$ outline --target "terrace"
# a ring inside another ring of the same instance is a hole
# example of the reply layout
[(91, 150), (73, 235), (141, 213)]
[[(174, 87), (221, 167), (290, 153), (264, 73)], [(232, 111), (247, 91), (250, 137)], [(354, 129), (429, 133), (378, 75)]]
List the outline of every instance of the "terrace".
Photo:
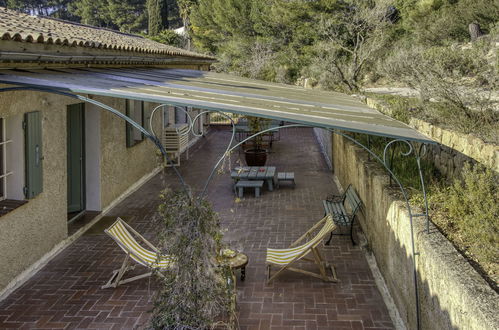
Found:
[[(308, 276), (287, 272), (270, 284), (266, 284), (265, 253), (267, 247), (284, 248), (323, 216), (322, 200), (328, 193), (337, 192), (334, 179), (324, 160), (312, 130), (308, 128), (289, 128), (281, 131), (281, 141), (275, 144), (267, 162), (279, 170), (295, 172), (297, 188), (283, 187), (272, 192), (265, 191), (258, 199), (248, 192), (240, 202), (235, 200), (230, 175), (226, 172), (215, 177), (208, 190), (208, 198), (220, 216), (223, 228), (227, 229), (225, 239), (235, 248), (241, 250), (249, 256), (249, 263), (246, 269), (246, 281), (237, 281), (238, 297), (238, 321), (241, 329), (389, 329), (394, 327), (363, 252), (359, 246), (352, 246), (349, 236), (334, 236), (331, 246), (324, 248), (325, 258), (336, 266), (339, 283), (326, 283)], [(152, 278), (126, 284), (114, 289), (101, 289), (113, 269), (118, 268), (123, 260), (123, 251), (102, 231), (118, 216), (123, 217), (135, 228), (153, 242), (155, 229), (151, 221), (159, 202), (158, 195), (165, 181), (172, 187), (179, 183), (170, 169), (164, 174), (157, 175), (116, 207), (91, 229), (53, 259), (25, 284), (0, 303), (0, 328), (104, 328), (108, 329), (143, 328), (147, 326), (156, 283)], [(190, 159), (185, 161), (179, 169), (188, 184), (195, 190), (200, 190), (209, 170), (223, 152), (230, 135), (228, 130), (214, 129), (192, 148)], [(232, 166), (238, 156), (234, 152)]]

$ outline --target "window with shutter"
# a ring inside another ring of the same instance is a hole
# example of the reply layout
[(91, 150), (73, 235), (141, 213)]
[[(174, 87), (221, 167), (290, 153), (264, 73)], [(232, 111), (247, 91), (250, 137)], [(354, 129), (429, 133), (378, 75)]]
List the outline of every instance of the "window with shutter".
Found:
[(40, 111), (25, 113), (24, 123), (25, 135), (25, 168), (26, 172), (25, 179), (25, 197), (29, 199), (33, 198), (43, 191), (42, 158), (42, 138), (41, 115)]
[(8, 146), (12, 141), (7, 139), (6, 136), (5, 119), (0, 117), (0, 201), (7, 198), (7, 183), (8, 177), (13, 173), (7, 170), (7, 150)]
[[(144, 102), (142, 101), (130, 100), (126, 100), (126, 115), (143, 127), (144, 127)], [(144, 140), (144, 136), (142, 132), (131, 125), (127, 121), (126, 126), (126, 146), (131, 147), (135, 145)]]

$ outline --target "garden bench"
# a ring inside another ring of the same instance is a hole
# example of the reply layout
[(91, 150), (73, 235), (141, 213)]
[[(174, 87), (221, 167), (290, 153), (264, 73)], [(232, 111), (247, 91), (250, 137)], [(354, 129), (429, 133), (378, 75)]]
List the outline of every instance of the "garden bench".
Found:
[[(333, 217), (333, 222), (339, 226), (350, 226), (350, 235), (353, 245), (356, 244), (353, 238), (353, 225), (356, 215), (359, 210), (362, 203), (360, 199), (352, 185), (349, 185), (342, 195), (334, 195), (322, 201), (326, 215), (330, 213)], [(329, 245), (333, 234), (332, 232), (326, 244)], [(343, 235), (342, 233), (337, 235)]]
[(277, 179), (277, 184), (279, 188), (280, 182), (285, 181), (291, 182), (294, 189), (295, 185), (294, 172), (278, 172)]
[(243, 198), (243, 189), (246, 188), (254, 188), (255, 190), (255, 197), (259, 197), (260, 195), (261, 188), (263, 187), (264, 181), (262, 180), (241, 180), (234, 184), (235, 190), (237, 189), (237, 194), (239, 198)]

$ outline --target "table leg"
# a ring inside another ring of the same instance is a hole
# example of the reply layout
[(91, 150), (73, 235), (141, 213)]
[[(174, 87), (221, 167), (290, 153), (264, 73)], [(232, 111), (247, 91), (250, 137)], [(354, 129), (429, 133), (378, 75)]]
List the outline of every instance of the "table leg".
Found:
[(242, 267), (241, 270), (241, 281), (244, 281), (245, 279), (246, 274), (245, 273), (245, 267)]
[(268, 189), (269, 191), (273, 191), (273, 179), (267, 179)]

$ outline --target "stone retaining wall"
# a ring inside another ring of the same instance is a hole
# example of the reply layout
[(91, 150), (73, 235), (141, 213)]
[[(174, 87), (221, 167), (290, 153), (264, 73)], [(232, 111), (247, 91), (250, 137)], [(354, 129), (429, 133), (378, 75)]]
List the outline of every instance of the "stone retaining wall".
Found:
[[(416, 329), (416, 313), (411, 246), (410, 223), (408, 214), (401, 199), (400, 190), (388, 187), (389, 179), (381, 165), (373, 161), (368, 161), (367, 153), (341, 136), (333, 135), (332, 144), (333, 167), (339, 180), (344, 187), (351, 183), (357, 191), (364, 204), (362, 213), (359, 217), (359, 223), (376, 258), (377, 263), (402, 318), (408, 329)], [(499, 308), (499, 297), (442, 234), (434, 226), (430, 226), (430, 234), (426, 233), (424, 218), (414, 218), (414, 230), (416, 249), (419, 253), (416, 260), (420, 298), (421, 322), (421, 329), (499, 329), (499, 319), (497, 315)]]
[[(422, 120), (414, 117), (410, 119), (409, 125), (441, 144), (431, 146), (431, 152), (432, 160), (435, 165), (445, 177), (452, 178), (459, 175), (464, 163), (472, 160), (480, 163), (499, 173), (499, 146), (491, 143), (487, 143), (477, 137), (441, 128)], [(366, 101), (368, 105), (388, 115), (391, 115), (391, 110), (377, 101), (367, 97)]]
[(324, 156), (329, 169), (332, 169), (332, 157), (331, 153), (332, 149), (332, 139), (331, 132), (325, 129), (319, 128), (314, 128), (314, 134), (321, 148), (321, 150)]

